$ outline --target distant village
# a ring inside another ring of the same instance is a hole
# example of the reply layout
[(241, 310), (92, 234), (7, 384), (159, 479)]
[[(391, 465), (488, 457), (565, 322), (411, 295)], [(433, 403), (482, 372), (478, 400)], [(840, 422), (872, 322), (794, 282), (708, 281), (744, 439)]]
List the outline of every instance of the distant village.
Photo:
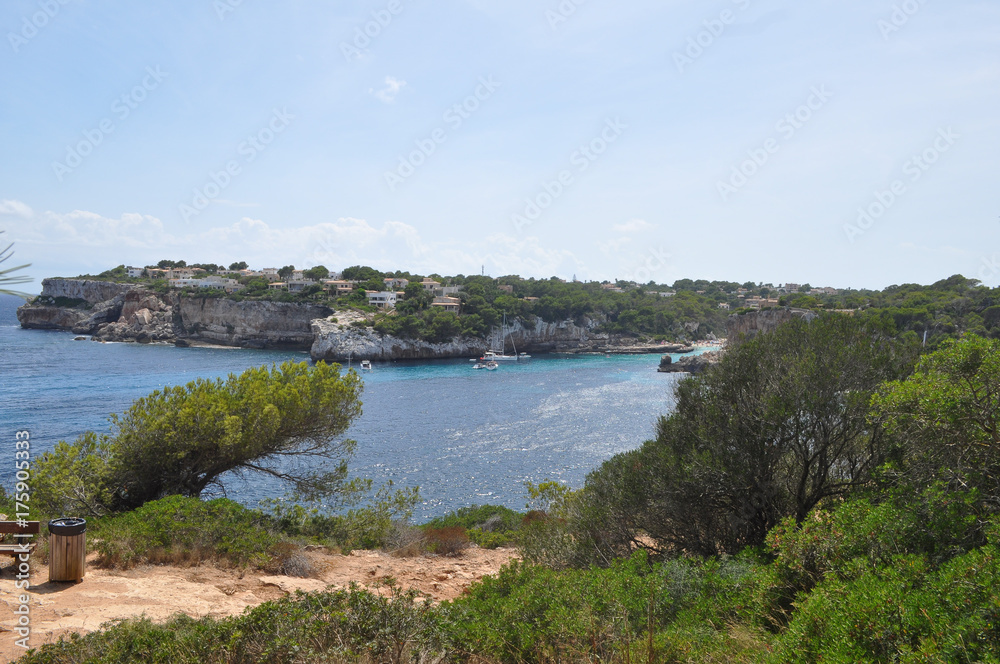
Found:
[[(342, 279), (340, 274), (329, 275), (333, 278), (315, 279), (306, 275), (307, 270), (293, 269), (289, 275), (283, 276), (278, 268), (265, 268), (261, 270), (243, 269), (239, 270), (221, 269), (212, 274), (200, 267), (181, 267), (167, 268), (147, 267), (141, 268), (129, 266), (126, 270), (129, 278), (145, 278), (166, 280), (171, 288), (197, 288), (221, 290), (231, 294), (246, 288), (238, 279), (245, 278), (261, 278), (269, 282), (269, 289), (277, 291), (300, 292), (312, 286), (319, 285), (333, 297), (351, 294), (360, 284), (367, 282)], [(398, 301), (404, 298), (404, 291), (411, 281), (404, 278), (385, 278), (383, 291), (365, 290), (369, 305), (381, 309), (393, 309)], [(424, 290), (433, 294), (434, 299), (430, 306), (458, 313), (461, 300), (455, 296), (462, 290), (461, 286), (444, 287), (440, 282), (425, 277), (420, 284)]]
[[(125, 268), (129, 278), (143, 278), (166, 281), (171, 289), (196, 288), (218, 290), (228, 293), (235, 293), (247, 287), (239, 279), (258, 278), (268, 281), (270, 290), (296, 293), (317, 285), (334, 297), (352, 294), (364, 281), (343, 279), (341, 274), (328, 274), (327, 278), (315, 278), (309, 274), (311, 270), (266, 268), (260, 270), (244, 269), (219, 269), (212, 273), (200, 267), (137, 267), (129, 266)], [(787, 283), (777, 287), (767, 283), (760, 288), (764, 295), (751, 295), (749, 289), (741, 287), (727, 294), (740, 300), (737, 308), (757, 309), (779, 306), (780, 295), (802, 293), (812, 295), (837, 295), (839, 290), (831, 287), (803, 289), (801, 284)], [(404, 278), (385, 277), (383, 290), (364, 290), (369, 305), (379, 309), (394, 309), (398, 301), (403, 300), (410, 281)], [(445, 286), (431, 278), (423, 278), (419, 285), (434, 298), (430, 306), (446, 311), (459, 312), (461, 301), (458, 295), (463, 286)], [(609, 292), (624, 293), (629, 287), (636, 288), (640, 285), (605, 282), (600, 287)], [(661, 298), (676, 296), (675, 289), (656, 292)], [(498, 285), (499, 290), (513, 295), (513, 285)], [(718, 308), (729, 311), (733, 307), (727, 302), (719, 302)], [(696, 290), (696, 294), (706, 294), (705, 290)], [(524, 297), (528, 301), (538, 300), (534, 297)]]

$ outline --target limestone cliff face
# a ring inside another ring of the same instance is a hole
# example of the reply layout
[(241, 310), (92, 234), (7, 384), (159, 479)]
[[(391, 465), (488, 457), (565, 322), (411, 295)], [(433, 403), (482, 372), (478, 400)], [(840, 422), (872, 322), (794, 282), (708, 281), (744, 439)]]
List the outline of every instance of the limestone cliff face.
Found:
[[(45, 279), (41, 297), (17, 310), (22, 327), (65, 330), (107, 341), (203, 343), (252, 348), (309, 349), (315, 360), (371, 359), (380, 360), (454, 358), (479, 356), (491, 346), (487, 340), (463, 337), (440, 343), (384, 336), (359, 323), (366, 316), (351, 312), (338, 312), (336, 322), (329, 320), (334, 313), (330, 308), (314, 304), (232, 300), (224, 297), (192, 297), (173, 292), (163, 296), (139, 286), (89, 280)], [(550, 324), (537, 318), (525, 324), (518, 320), (508, 321), (505, 352), (579, 352), (615, 352), (663, 352), (666, 347), (626, 348), (634, 340), (614, 338), (596, 331), (602, 321), (593, 317)]]
[(84, 309), (71, 309), (57, 306), (35, 305), (24, 305), (18, 309), (17, 314), (19, 322), (24, 329), (73, 330), (80, 322), (87, 319), (89, 312)]
[[(481, 355), (491, 347), (487, 340), (465, 337), (457, 338), (445, 343), (435, 343), (380, 334), (372, 329), (357, 324), (365, 318), (350, 312), (337, 312), (335, 322), (328, 320), (315, 320), (312, 327), (315, 339), (311, 351), (313, 360), (345, 361), (350, 357), (353, 361), (373, 360), (469, 358)], [(506, 340), (506, 353), (511, 354), (516, 346), (517, 352), (574, 352), (603, 349), (608, 343), (607, 335), (592, 332), (599, 323), (587, 318), (579, 325), (572, 321), (549, 324), (537, 318), (533, 325), (524, 326), (518, 321), (508, 324), (509, 335)]]
[(22, 327), (32, 329), (72, 330), (82, 334), (92, 333), (100, 325), (117, 319), (126, 294), (137, 287), (132, 285), (90, 280), (54, 279), (43, 279), (41, 295), (32, 303), (19, 308), (17, 314)]
[(748, 340), (758, 334), (772, 331), (783, 323), (800, 317), (810, 322), (817, 317), (816, 313), (809, 310), (785, 307), (783, 308), (767, 309), (740, 314), (732, 314), (727, 321), (727, 338), (729, 344), (738, 343), (739, 339)]
[(45, 279), (40, 297), (18, 310), (18, 319), (24, 328), (65, 330), (107, 341), (170, 342), (181, 340), (251, 348), (282, 348), (306, 350), (313, 344), (312, 320), (331, 316), (332, 310), (323, 306), (303, 304), (249, 301), (239, 302), (223, 298), (184, 297), (176, 293), (162, 296), (138, 286), (90, 280)]
[(224, 298), (200, 298), (182, 297), (174, 307), (174, 326), (178, 336), (223, 345), (253, 348), (272, 348), (309, 349), (314, 342), (312, 324), (315, 319), (330, 317), (334, 311), (328, 307), (316, 305), (262, 301), (236, 301)]
[(325, 319), (313, 320), (312, 327), (314, 338), (310, 353), (314, 361), (346, 362), (350, 357), (353, 361), (368, 360), (383, 361), (405, 359), (437, 359), (471, 357), (480, 355), (488, 349), (484, 340), (465, 337), (457, 338), (445, 343), (435, 343), (380, 334), (369, 327), (354, 327), (349, 324), (356, 319), (341, 312), (337, 314), (336, 323)]
[[(114, 299), (121, 302), (117, 304), (117, 316), (105, 324), (99, 324), (89, 332), (98, 339), (108, 341), (136, 341), (141, 342), (164, 341), (172, 341), (176, 339), (176, 331), (174, 326), (173, 313), (175, 298), (162, 298), (156, 294), (142, 289), (136, 289)], [(74, 332), (81, 333), (80, 329), (74, 328)]]
[(95, 304), (111, 300), (139, 287), (135, 285), (93, 280), (87, 280), (48, 278), (42, 281), (42, 290), (41, 297), (77, 299), (84, 300), (91, 304)]
[(511, 353), (515, 344), (518, 352), (554, 352), (567, 351), (574, 352), (591, 350), (596, 351), (603, 349), (609, 344), (608, 334), (594, 332), (600, 321), (584, 317), (579, 324), (571, 320), (554, 323), (546, 322), (536, 317), (533, 325), (523, 325), (520, 320), (508, 321), (507, 329), (509, 334), (506, 341), (506, 352)]

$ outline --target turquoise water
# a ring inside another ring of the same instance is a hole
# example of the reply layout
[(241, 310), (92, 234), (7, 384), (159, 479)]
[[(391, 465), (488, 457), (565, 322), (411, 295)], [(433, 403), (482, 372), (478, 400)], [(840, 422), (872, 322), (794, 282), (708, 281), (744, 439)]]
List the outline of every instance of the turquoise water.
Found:
[[(468, 360), (383, 363), (364, 373), (364, 413), (347, 434), (359, 444), (351, 467), (356, 475), (392, 481), (398, 486), (419, 486), (423, 500), (415, 516), (420, 521), (469, 504), (494, 503), (521, 509), (525, 503), (524, 483), (555, 479), (580, 487), (587, 473), (614, 454), (634, 448), (653, 435), (655, 419), (670, 409), (676, 375), (656, 373), (659, 356), (549, 356), (488, 371), (473, 371)], [(5, 453), (0, 450), (0, 482), (10, 490), (14, 471), (13, 432), (23, 429), (31, 431), (34, 455), (88, 430), (107, 431), (107, 415), (125, 410), (132, 401), (158, 388), (238, 372), (246, 368), (291, 359), (308, 361), (307, 353), (100, 343), (73, 340), (71, 333), (21, 330), (14, 316), (16, 301), (0, 297), (0, 353), (3, 359), (0, 411)], [(278, 485), (262, 479), (241, 480), (229, 478), (227, 495), (247, 504), (284, 492)]]

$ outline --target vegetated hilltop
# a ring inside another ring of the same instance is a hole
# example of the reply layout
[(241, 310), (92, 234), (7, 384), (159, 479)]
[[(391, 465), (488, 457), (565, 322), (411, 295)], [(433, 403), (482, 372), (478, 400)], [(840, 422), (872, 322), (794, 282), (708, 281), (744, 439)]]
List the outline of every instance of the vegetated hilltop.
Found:
[[(301, 272), (296, 280), (293, 265), (267, 275), (247, 270), (225, 270), (219, 265), (195, 265), (199, 278), (183, 280), (183, 286), (149, 276), (130, 278), (124, 265), (95, 276), (45, 280), (43, 294), (18, 313), (23, 326), (71, 330), (108, 340), (165, 341), (179, 340), (251, 347), (312, 349), (314, 360), (462, 357), (481, 353), (506, 319), (508, 337), (521, 351), (602, 351), (663, 342), (688, 342), (725, 336), (730, 314), (784, 307), (813, 311), (834, 311), (878, 319), (901, 334), (924, 338), (932, 349), (942, 340), (970, 331), (987, 337), (1000, 334), (1000, 291), (957, 275), (928, 286), (913, 285), (892, 286), (882, 291), (815, 289), (808, 285), (773, 285), (682, 279), (669, 286), (663, 284), (605, 283), (507, 277), (415, 275), (408, 272), (382, 272), (366, 266), (353, 266), (334, 276), (323, 265)], [(234, 292), (201, 287), (204, 278), (224, 273), (232, 279)], [(370, 295), (392, 288), (396, 302), (385, 308), (372, 307)], [(146, 269), (153, 277), (184, 262), (160, 261), (161, 269)]]

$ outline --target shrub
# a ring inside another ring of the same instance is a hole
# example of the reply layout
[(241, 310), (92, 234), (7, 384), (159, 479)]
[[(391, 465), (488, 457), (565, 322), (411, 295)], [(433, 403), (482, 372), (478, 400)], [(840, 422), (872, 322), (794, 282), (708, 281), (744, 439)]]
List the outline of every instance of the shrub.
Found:
[(482, 548), (495, 548), (511, 545), (517, 542), (524, 515), (506, 507), (494, 505), (474, 505), (459, 509), (445, 516), (436, 518), (420, 527), (426, 530), (459, 526), (465, 529), (469, 540)]
[(978, 514), (978, 492), (949, 492), (936, 485), (907, 500), (903, 494), (890, 497), (879, 505), (864, 499), (855, 499), (839, 505), (831, 511), (816, 510), (800, 526), (788, 518), (769, 533), (767, 543), (776, 555), (775, 569), (794, 591), (808, 591), (830, 574), (853, 578), (859, 571), (889, 565), (896, 554), (913, 553), (925, 556), (930, 564), (937, 565), (985, 543), (981, 518)]
[(433, 655), (440, 649), (433, 607), (414, 591), (405, 592), (391, 585), (384, 597), (352, 587), (348, 590), (297, 595), (262, 604), (240, 616), (219, 620), (208, 617), (198, 620), (180, 616), (159, 626), (146, 619), (131, 619), (105, 625), (104, 630), (81, 636), (74, 634), (44, 645), (21, 658), (21, 664), (55, 664), (94, 662), (109, 664), (229, 664), (259, 662), (275, 664), (298, 664), (309, 661), (354, 661), (392, 664), (437, 660)]
[(996, 599), (996, 589), (1000, 583), (1000, 559), (996, 547), (988, 546), (955, 558), (933, 573), (924, 557), (910, 554), (895, 556), (891, 565), (865, 570), (853, 580), (829, 577), (804, 598), (786, 634), (781, 637), (777, 662), (807, 662), (811, 661), (850, 662), (896, 661), (907, 662), (947, 661), (954, 662), (1000, 661), (1000, 607)]
[(99, 563), (107, 567), (128, 568), (145, 563), (179, 563), (196, 564), (206, 560), (219, 560), (238, 566), (266, 566), (279, 551), (276, 547), (282, 540), (269, 518), (259, 512), (249, 510), (228, 499), (206, 501), (178, 496), (151, 502), (132, 512), (97, 521), (94, 528), (95, 548), (100, 555)]
[(425, 540), (430, 551), (439, 555), (457, 556), (470, 545), (469, 538), (464, 527), (458, 526), (450, 526), (441, 528), (430, 528), (425, 530)]
[[(280, 532), (292, 537), (305, 537), (321, 543), (335, 545), (344, 550), (384, 548), (388, 546), (395, 530), (406, 525), (419, 498), (419, 489), (412, 488), (393, 491), (391, 482), (379, 488), (374, 494), (367, 496), (371, 487), (371, 480), (354, 480), (349, 484), (348, 499), (337, 504), (313, 505), (308, 507), (281, 499), (263, 501), (264, 510), (273, 519)], [(367, 497), (367, 505), (351, 509), (347, 507)]]

